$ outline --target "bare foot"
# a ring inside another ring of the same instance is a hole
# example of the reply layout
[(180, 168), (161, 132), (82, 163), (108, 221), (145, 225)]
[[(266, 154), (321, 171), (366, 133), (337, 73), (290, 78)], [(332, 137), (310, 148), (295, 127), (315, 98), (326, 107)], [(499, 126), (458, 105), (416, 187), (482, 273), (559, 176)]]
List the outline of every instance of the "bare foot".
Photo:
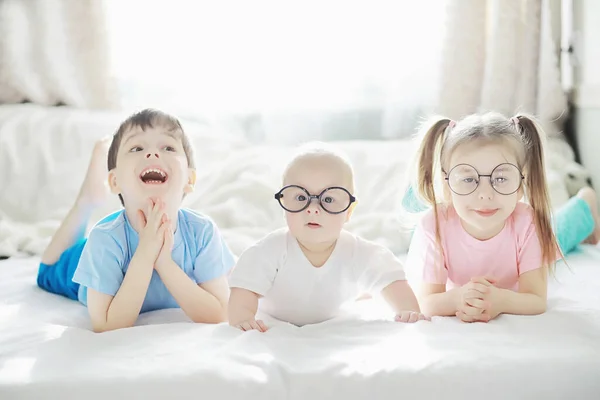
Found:
[(584, 240), (584, 243), (588, 244), (597, 245), (600, 241), (600, 219), (598, 210), (598, 206), (596, 192), (590, 187), (583, 187), (577, 194), (577, 196), (584, 200), (590, 208), (594, 221), (594, 231), (589, 237)]
[(93, 149), (89, 165), (77, 199), (77, 204), (94, 207), (102, 204), (106, 199), (109, 193), (108, 181), (107, 160), (108, 150), (112, 140), (112, 135), (97, 141)]

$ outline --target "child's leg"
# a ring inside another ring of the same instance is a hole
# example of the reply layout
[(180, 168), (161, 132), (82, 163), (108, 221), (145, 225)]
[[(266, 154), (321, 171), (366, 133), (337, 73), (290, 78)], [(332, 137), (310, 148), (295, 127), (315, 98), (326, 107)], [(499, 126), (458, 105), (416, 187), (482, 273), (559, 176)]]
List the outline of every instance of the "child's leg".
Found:
[(110, 137), (96, 143), (84, 181), (74, 205), (61, 224), (42, 256), (37, 279), (38, 286), (50, 292), (66, 296), (73, 299), (77, 299), (78, 285), (71, 281), (76, 268), (85, 243), (85, 235), (89, 218), (95, 207), (101, 204), (108, 194), (106, 163), (108, 147), (110, 143)]
[(402, 199), (402, 207), (410, 213), (419, 213), (427, 210), (430, 207), (427, 205), (422, 203), (417, 196), (412, 186), (413, 185), (409, 185)]
[(106, 164), (108, 147), (110, 144), (110, 138), (106, 138), (96, 143), (84, 181), (74, 205), (65, 218), (51, 240), (48, 246), (45, 250), (41, 258), (42, 264), (52, 265), (58, 261), (63, 252), (85, 236), (86, 231), (90, 216), (94, 209), (104, 201), (108, 192)]
[(599, 243), (600, 239), (600, 220), (598, 208), (597, 196), (595, 191), (590, 187), (585, 187), (578, 192), (577, 196), (584, 200), (589, 207), (594, 221), (594, 231), (583, 241), (586, 243), (595, 245)]
[(577, 195), (570, 199), (569, 202), (562, 207), (557, 211), (555, 220), (556, 228), (556, 237), (562, 252), (566, 254), (573, 250), (583, 242), (597, 244), (600, 237), (600, 227), (599, 222), (597, 200), (595, 192), (592, 188), (587, 187), (580, 190)]

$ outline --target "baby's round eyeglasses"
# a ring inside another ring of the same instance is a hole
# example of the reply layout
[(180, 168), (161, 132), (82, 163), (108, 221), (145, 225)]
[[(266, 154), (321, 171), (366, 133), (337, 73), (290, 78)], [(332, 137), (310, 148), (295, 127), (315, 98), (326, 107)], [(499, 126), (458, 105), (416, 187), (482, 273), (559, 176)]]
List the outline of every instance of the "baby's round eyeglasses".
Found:
[(307, 209), (313, 200), (317, 200), (323, 210), (330, 214), (339, 214), (347, 210), (356, 199), (348, 190), (342, 187), (331, 187), (324, 189), (319, 195), (312, 195), (303, 187), (296, 185), (289, 185), (284, 187), (278, 192), (274, 196), (284, 210), (293, 213), (297, 213)]
[(489, 178), (490, 184), (495, 191), (502, 195), (510, 195), (518, 191), (521, 186), (524, 177), (518, 167), (510, 163), (504, 163), (495, 167), (490, 174), (479, 174), (477, 170), (472, 166), (468, 164), (459, 164), (455, 166), (447, 173), (445, 179), (448, 183), (450, 189), (457, 195), (468, 195), (474, 192), (478, 187), (482, 177)]

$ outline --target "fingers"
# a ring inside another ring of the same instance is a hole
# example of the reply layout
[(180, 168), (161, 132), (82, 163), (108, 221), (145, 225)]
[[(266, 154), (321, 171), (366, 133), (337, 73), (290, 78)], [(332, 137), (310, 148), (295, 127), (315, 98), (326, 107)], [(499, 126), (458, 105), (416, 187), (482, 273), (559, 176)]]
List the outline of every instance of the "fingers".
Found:
[(465, 301), (466, 304), (472, 307), (480, 309), (484, 309), (487, 308), (487, 302), (481, 299), (477, 298), (466, 298)]
[(152, 225), (154, 229), (160, 229), (158, 228), (161, 227), (163, 212), (162, 214), (162, 208), (163, 203), (159, 198), (154, 204), (153, 208), (152, 209)]
[(162, 230), (164, 226), (163, 237), (164, 239), (163, 244), (163, 248), (165, 248), (170, 251), (171, 250), (172, 250), (174, 239), (174, 235), (173, 233), (171, 221), (167, 219), (161, 226)]
[(480, 316), (484, 311), (483, 309), (474, 307), (467, 304), (460, 310), (460, 311), (469, 316)]
[(483, 322), (489, 322), (491, 319), (489, 314), (485, 312), (484, 313), (480, 315), (477, 319), (478, 321)]
[(494, 285), (497, 281), (497, 279), (493, 277), (488, 276), (485, 276), (481, 277), (477, 277), (471, 278), (471, 282), (475, 283), (479, 283), (487, 286)]
[(404, 312), (396, 316), (396, 321), (398, 322), (407, 323), (409, 322), (411, 313), (409, 312)]
[(460, 309), (459, 311), (457, 311), (455, 315), (462, 321), (467, 323), (478, 322), (487, 322), (490, 320), (489, 315), (485, 314), (480, 314), (479, 316), (473, 315), (469, 315)]
[(467, 300), (474, 299), (479, 299), (484, 300), (486, 296), (486, 294), (474, 289), (469, 289), (463, 294), (462, 299), (464, 304)]
[(249, 323), (247, 322), (243, 322), (235, 326), (237, 328), (243, 331), (247, 331), (252, 330), (252, 329)]
[(261, 328), (261, 332), (265, 332), (269, 329), (267, 327), (262, 320), (257, 320), (256, 322), (259, 327)]
[(157, 234), (158, 238), (163, 238), (163, 248), (166, 244), (167, 246), (167, 242), (168, 228), (169, 230), (168, 224), (161, 224), (159, 228), (158, 229)]
[(153, 203), (152, 199), (148, 199), (146, 203), (146, 208), (145, 215), (146, 221), (148, 221), (152, 215), (152, 211), (154, 206), (154, 201)]
[(146, 216), (147, 222), (147, 226), (155, 232), (158, 231), (163, 221), (164, 216), (164, 203), (160, 198), (153, 202), (153, 199), (148, 199), (148, 210)]
[(457, 317), (462, 321), (468, 323), (474, 322), (475, 320), (473, 317), (468, 315), (462, 311), (457, 311), (456, 313), (456, 317)]
[[(467, 284), (467, 290), (464, 294), (471, 292), (471, 296), (479, 296), (487, 294), (490, 290), (488, 286), (484, 284), (476, 282), (471, 282)], [(474, 292), (478, 292), (479, 293), (474, 293)]]
[(430, 321), (431, 319), (428, 317), (419, 312), (407, 311), (408, 312), (403, 312), (397, 315), (396, 314), (395, 320), (396, 322), (409, 323), (413, 323), (422, 320)]
[(172, 224), (170, 220), (167, 220), (166, 225), (167, 226), (165, 234), (165, 242), (167, 242), (172, 245), (173, 243), (173, 238), (174, 234)]
[(260, 332), (264, 332), (268, 329), (267, 328), (262, 321), (258, 321), (253, 320), (249, 321), (245, 321), (235, 326), (237, 328), (243, 331), (247, 331), (256, 330)]
[(431, 321), (431, 318), (430, 317), (425, 315), (421, 313), (418, 313), (418, 320)]
[(140, 210), (138, 210), (136, 214), (140, 227), (143, 228), (145, 227), (147, 223), (145, 213), (144, 215), (144, 211)]

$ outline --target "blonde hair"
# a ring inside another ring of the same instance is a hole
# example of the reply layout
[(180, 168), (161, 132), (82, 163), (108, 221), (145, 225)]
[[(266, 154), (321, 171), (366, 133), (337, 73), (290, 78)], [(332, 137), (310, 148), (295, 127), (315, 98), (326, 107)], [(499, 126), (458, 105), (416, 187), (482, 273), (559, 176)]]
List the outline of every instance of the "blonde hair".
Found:
[(339, 164), (344, 169), (344, 173), (349, 177), (349, 187), (345, 188), (352, 194), (354, 194), (355, 190), (354, 174), (352, 166), (347, 155), (340, 150), (323, 142), (309, 142), (299, 147), (295, 154), (286, 166), (283, 173), (282, 179), (284, 182), (290, 170), (297, 164), (304, 161), (314, 161), (331, 160)]
[(452, 153), (458, 146), (476, 140), (507, 142), (514, 144), (517, 151), (517, 165), (525, 176), (524, 187), (526, 197), (534, 212), (534, 222), (542, 253), (542, 264), (550, 269), (555, 263), (557, 251), (560, 251), (551, 224), (551, 207), (546, 178), (543, 145), (545, 136), (542, 129), (533, 117), (522, 114), (509, 118), (497, 113), (471, 115), (455, 123), (447, 118), (437, 118), (424, 125), (421, 134), (421, 141), (416, 156), (416, 170), (414, 186), (416, 193), (425, 202), (433, 207), (435, 219), (436, 240), (442, 255), (441, 237), (439, 232), (438, 203), (435, 187), (436, 178), (442, 174)]

